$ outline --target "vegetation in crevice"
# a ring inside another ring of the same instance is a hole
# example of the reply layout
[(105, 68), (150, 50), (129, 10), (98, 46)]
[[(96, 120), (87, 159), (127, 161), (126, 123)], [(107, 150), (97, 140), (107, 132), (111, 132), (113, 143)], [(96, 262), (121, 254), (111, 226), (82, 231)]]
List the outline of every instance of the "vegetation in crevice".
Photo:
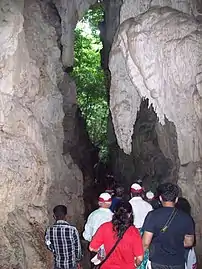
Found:
[(75, 45), (74, 49), (75, 53), (75, 61), (72, 74), (77, 86), (77, 97), (79, 106), (85, 119), (88, 133), (93, 143), (100, 148), (100, 156), (102, 160), (106, 160), (108, 151), (107, 148), (107, 127), (108, 111), (109, 109), (107, 99), (107, 92), (105, 86), (105, 80), (104, 73), (101, 67), (100, 51), (102, 48), (102, 44), (99, 35), (98, 25), (103, 19), (104, 13), (101, 5), (99, 5), (94, 8), (89, 10), (83, 18), (77, 25), (75, 32)]

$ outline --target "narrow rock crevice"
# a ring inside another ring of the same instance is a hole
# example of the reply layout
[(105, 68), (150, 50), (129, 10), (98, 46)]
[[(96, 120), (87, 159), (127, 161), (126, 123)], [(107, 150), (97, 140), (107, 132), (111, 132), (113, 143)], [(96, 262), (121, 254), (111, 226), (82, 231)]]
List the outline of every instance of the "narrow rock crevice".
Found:
[[(82, 230), (85, 216), (91, 211), (96, 202), (97, 191), (92, 186), (95, 176), (94, 166), (98, 160), (98, 152), (89, 139), (84, 121), (76, 101), (76, 85), (68, 73), (72, 70), (74, 58), (74, 31), (77, 22), (96, 0), (39, 0), (15, 1), (0, 0), (0, 142), (1, 146), (0, 163), (0, 201), (1, 205), (0, 224), (0, 267), (6, 269), (45, 269), (51, 267), (52, 257), (43, 244), (44, 229), (52, 222), (52, 208), (58, 204), (66, 204), (68, 212), (68, 220)], [(178, 183), (182, 190), (182, 194), (191, 202), (196, 223), (197, 253), (201, 263), (202, 244), (201, 240), (202, 236), (201, 199), (202, 185), (201, 68), (202, 57), (201, 48), (202, 32), (201, 23), (201, 0), (167, 0), (163, 1), (153, 0), (102, 0), (105, 11), (105, 21), (100, 24), (101, 38), (104, 45), (102, 52), (102, 66), (105, 72), (111, 113), (108, 126), (108, 136), (110, 159), (110, 164), (116, 179), (124, 184), (127, 189), (136, 177), (142, 177), (147, 187), (151, 188), (159, 182), (170, 180)]]

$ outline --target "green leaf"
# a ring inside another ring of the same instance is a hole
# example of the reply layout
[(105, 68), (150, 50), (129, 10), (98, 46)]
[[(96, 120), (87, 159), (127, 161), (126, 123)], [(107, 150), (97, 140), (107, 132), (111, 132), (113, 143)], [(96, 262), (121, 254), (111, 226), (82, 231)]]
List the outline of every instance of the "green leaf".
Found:
[(72, 74), (77, 86), (77, 100), (87, 124), (87, 130), (91, 139), (94, 144), (99, 145), (100, 149), (100, 157), (105, 159), (108, 154), (107, 145), (107, 120), (109, 111), (107, 99), (107, 91), (105, 87), (105, 80), (104, 73), (101, 67), (100, 49), (103, 47), (99, 37), (98, 25), (103, 19), (104, 13), (101, 5), (93, 9), (89, 10), (83, 18), (78, 24), (75, 30), (75, 44), (74, 48), (75, 54), (74, 68)]

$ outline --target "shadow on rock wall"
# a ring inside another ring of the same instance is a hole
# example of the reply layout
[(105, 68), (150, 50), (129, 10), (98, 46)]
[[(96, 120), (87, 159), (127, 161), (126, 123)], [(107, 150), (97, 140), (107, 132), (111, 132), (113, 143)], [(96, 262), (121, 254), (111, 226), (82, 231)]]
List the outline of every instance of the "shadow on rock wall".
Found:
[(95, 175), (94, 168), (95, 164), (99, 162), (99, 152), (98, 148), (94, 146), (90, 139), (86, 129), (86, 123), (76, 102), (76, 86), (73, 80), (66, 74), (64, 79), (60, 86), (60, 89), (63, 96), (63, 109), (65, 114), (63, 121), (64, 136), (63, 151), (63, 155), (70, 154), (73, 160), (78, 166), (82, 172), (83, 176), (83, 196), (85, 207), (85, 217), (93, 210), (95, 206), (96, 198), (96, 194), (94, 190), (94, 183)]
[[(158, 118), (152, 106), (148, 107), (148, 100), (142, 100), (140, 107), (140, 109), (137, 114), (137, 118), (134, 126), (134, 130), (132, 140), (132, 151), (130, 155), (125, 154), (118, 146), (116, 140), (110, 145), (110, 159), (116, 179), (124, 184), (127, 189), (133, 182), (139, 178), (143, 180), (145, 187), (149, 189), (155, 190), (157, 185), (162, 182), (167, 181), (177, 182), (178, 163), (176, 137), (175, 126), (166, 119), (166, 124), (163, 128), (169, 132), (169, 136), (172, 141), (168, 144), (169, 150), (165, 148), (165, 152), (169, 151), (169, 154), (163, 153), (159, 144), (159, 136), (157, 132)], [(111, 131), (111, 136), (114, 135)]]

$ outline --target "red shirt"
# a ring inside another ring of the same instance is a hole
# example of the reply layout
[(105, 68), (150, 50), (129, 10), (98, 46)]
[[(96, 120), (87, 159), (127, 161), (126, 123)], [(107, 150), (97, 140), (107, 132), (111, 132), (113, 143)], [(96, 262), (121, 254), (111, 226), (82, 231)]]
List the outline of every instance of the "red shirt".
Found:
[[(142, 242), (140, 234), (138, 230), (135, 226), (131, 226), (126, 232), (114, 251), (104, 264), (101, 267), (101, 269), (134, 269), (136, 268), (134, 264), (134, 258), (143, 255), (143, 249)], [(103, 244), (107, 255), (116, 242), (117, 238), (116, 234), (113, 230), (112, 222), (107, 222), (100, 226), (100, 227), (94, 236), (90, 244), (90, 247), (96, 250)]]

